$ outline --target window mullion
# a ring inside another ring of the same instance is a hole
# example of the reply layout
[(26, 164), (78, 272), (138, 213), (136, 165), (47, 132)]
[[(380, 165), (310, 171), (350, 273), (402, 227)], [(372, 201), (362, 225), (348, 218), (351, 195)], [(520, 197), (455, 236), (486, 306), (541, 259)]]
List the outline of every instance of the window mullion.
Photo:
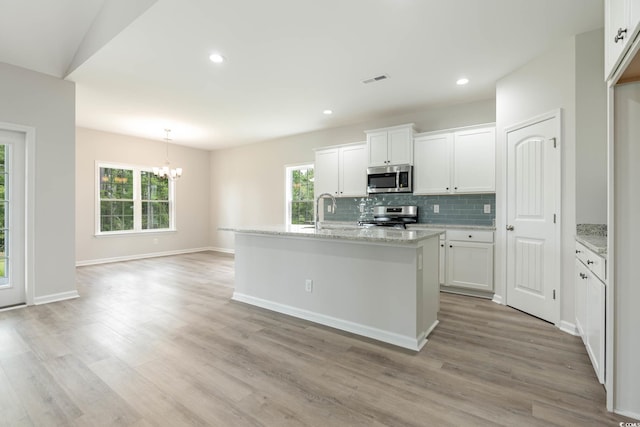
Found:
[(135, 167), (133, 175), (134, 183), (133, 187), (134, 195), (134, 231), (142, 231), (142, 210), (141, 193), (142, 195), (141, 186), (141, 170)]

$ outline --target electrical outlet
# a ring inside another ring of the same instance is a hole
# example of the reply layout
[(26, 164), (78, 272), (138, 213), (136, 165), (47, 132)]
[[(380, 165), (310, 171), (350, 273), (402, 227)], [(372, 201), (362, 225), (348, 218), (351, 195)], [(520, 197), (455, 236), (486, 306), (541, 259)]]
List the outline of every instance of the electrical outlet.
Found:
[(333, 205), (329, 204), (327, 206), (327, 213), (332, 213), (332, 206)]
[(438, 204), (434, 204), (433, 207), (433, 212), (435, 213), (439, 213), (439, 206)]
[(305, 284), (305, 291), (311, 293), (313, 290), (313, 280), (309, 279), (306, 279)]
[(491, 205), (489, 204), (485, 204), (484, 207), (484, 213), (489, 214), (487, 213), (491, 213)]

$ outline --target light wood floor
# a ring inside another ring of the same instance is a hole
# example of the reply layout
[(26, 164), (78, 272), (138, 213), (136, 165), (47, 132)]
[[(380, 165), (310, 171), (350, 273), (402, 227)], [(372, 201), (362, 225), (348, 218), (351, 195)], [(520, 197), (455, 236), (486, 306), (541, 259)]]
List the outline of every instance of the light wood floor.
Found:
[(616, 426), (625, 419), (606, 412), (604, 388), (598, 384), (580, 339), (561, 332), (547, 323), (483, 299), (442, 294), (440, 322), (423, 351), (417, 354), (232, 301), (233, 258), (210, 252), (77, 268), (77, 283), (81, 298), (64, 302), (0, 312), (0, 425), (100, 425), (171, 426), (190, 425), (241, 426), (245, 425), (386, 426), (550, 426)]

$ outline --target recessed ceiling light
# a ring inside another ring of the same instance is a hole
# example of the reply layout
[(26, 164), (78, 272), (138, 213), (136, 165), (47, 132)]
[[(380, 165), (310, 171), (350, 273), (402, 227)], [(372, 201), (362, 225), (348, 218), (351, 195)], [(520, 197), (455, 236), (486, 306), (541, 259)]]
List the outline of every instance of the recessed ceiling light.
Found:
[(458, 85), (467, 85), (465, 84), (469, 83), (469, 79), (465, 78), (461, 78), (456, 81), (457, 86)]
[(333, 111), (329, 109), (327, 109), (323, 111), (323, 114), (328, 115), (334, 114), (333, 113)]
[(209, 56), (209, 59), (213, 62), (217, 64), (223, 63), (225, 60), (225, 59), (221, 54), (217, 53), (214, 53)]

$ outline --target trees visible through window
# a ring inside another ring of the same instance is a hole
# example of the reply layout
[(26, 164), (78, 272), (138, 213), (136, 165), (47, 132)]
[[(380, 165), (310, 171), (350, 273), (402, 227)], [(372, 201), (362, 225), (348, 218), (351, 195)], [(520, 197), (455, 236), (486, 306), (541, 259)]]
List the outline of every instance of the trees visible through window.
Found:
[(300, 166), (287, 167), (287, 224), (295, 225), (300, 224), (313, 224), (314, 220), (314, 170), (313, 165), (301, 165)]
[(133, 169), (127, 169), (100, 167), (100, 231), (104, 232), (134, 230), (134, 212)]
[(169, 182), (166, 177), (161, 178), (148, 171), (141, 171), (142, 191), (142, 229), (165, 229), (170, 228), (170, 217)]
[(99, 165), (98, 179), (99, 191), (99, 216), (96, 227), (98, 233), (121, 233), (143, 231), (174, 230), (172, 209), (173, 201), (173, 189), (172, 182), (166, 177), (159, 177), (153, 174), (150, 169), (132, 167), (108, 165)]
[(8, 196), (6, 189), (8, 182), (9, 171), (5, 160), (7, 151), (7, 145), (3, 144), (0, 144), (0, 286), (4, 285), (8, 283), (8, 253), (6, 243), (9, 234), (8, 225), (8, 220), (7, 216), (9, 211), (8, 207), (9, 203)]

